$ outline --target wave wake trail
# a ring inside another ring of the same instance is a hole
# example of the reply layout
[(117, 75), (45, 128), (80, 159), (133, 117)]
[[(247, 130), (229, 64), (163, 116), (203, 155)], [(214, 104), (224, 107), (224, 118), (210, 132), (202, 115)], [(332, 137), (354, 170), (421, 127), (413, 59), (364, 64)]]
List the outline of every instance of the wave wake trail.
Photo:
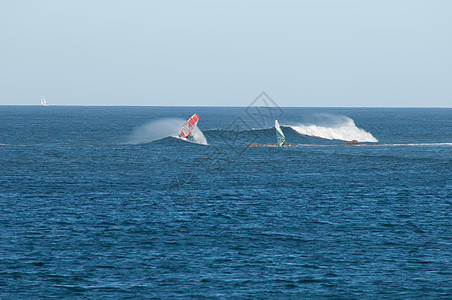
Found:
[(378, 145), (385, 146), (452, 146), (452, 143), (442, 142), (432, 142), (428, 143), (388, 143), (380, 144)]
[(303, 124), (288, 126), (300, 134), (310, 136), (331, 140), (340, 140), (347, 141), (356, 140), (359, 142), (378, 142), (378, 140), (370, 133), (356, 126), (355, 122), (351, 118), (344, 116), (340, 116), (323, 114), (319, 116), (321, 120), (316, 124)]
[[(127, 143), (135, 144), (144, 143), (148, 143), (159, 140), (164, 138), (171, 137), (177, 138), (181, 127), (186, 120), (174, 118), (165, 118), (154, 121), (149, 122), (134, 129), (127, 139)], [(207, 141), (204, 135), (200, 129), (197, 126), (195, 129), (186, 141), (195, 143), (200, 144), (207, 145)]]

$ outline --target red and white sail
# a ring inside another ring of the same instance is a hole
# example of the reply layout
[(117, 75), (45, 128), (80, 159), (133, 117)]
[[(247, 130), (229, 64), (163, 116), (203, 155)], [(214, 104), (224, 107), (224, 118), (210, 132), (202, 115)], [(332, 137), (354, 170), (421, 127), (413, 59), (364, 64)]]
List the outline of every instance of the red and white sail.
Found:
[(196, 127), (199, 120), (199, 116), (196, 114), (193, 115), (193, 116), (189, 118), (181, 128), (181, 133), (182, 137), (187, 138), (193, 131)]

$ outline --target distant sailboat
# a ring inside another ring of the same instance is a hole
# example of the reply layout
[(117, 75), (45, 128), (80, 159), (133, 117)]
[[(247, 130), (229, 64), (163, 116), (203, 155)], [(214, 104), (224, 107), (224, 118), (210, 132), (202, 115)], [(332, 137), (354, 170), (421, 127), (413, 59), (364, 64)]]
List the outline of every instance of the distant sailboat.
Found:
[(41, 105), (44, 106), (49, 106), (49, 104), (47, 103), (45, 98), (43, 96), (41, 99)]
[(276, 133), (277, 143), (280, 148), (282, 148), (285, 143), (286, 139), (284, 134), (281, 129), (278, 121), (276, 119), (275, 121), (275, 125)]

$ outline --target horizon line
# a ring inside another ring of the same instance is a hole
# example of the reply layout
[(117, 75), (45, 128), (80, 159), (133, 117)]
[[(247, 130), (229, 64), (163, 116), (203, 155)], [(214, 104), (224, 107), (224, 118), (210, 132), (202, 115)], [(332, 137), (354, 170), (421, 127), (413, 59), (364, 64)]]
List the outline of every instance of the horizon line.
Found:
[[(251, 106), (249, 105), (245, 106), (223, 105), (82, 105), (60, 104), (62, 105), (54, 104), (49, 105), (44, 107), (50, 107), (54, 106), (59, 107), (203, 107), (234, 108), (246, 108)], [(292, 108), (443, 108), (448, 109), (452, 108), (452, 106), (448, 107), (446, 106), (261, 106), (253, 105), (253, 107), (269, 107)], [(0, 106), (38, 106), (40, 107), (44, 105), (38, 104), (0, 104)]]

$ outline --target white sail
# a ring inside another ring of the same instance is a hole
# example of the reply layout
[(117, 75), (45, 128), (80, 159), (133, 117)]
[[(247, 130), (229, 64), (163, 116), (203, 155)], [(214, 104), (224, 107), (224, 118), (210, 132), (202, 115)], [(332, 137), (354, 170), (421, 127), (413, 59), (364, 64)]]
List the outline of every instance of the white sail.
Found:
[(45, 98), (43, 96), (41, 99), (41, 105), (44, 106), (49, 106), (49, 104), (47, 103)]
[(281, 129), (278, 121), (276, 119), (275, 121), (275, 125), (276, 133), (277, 143), (280, 148), (284, 145), (286, 138), (285, 140), (285, 136)]

